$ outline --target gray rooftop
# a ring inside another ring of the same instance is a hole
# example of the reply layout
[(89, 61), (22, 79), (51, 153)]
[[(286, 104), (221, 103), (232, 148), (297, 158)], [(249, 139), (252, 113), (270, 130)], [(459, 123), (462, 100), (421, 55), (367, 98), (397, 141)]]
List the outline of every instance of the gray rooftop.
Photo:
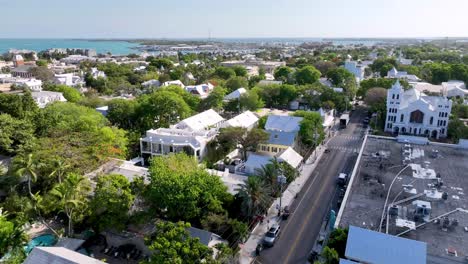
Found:
[(71, 250), (61, 247), (35, 247), (23, 263), (24, 264), (103, 264), (106, 263)]
[[(460, 260), (468, 255), (468, 232), (464, 231), (468, 224), (468, 198), (463, 191), (468, 185), (468, 151), (446, 144), (436, 144), (422, 145), (399, 143), (395, 140), (380, 138), (368, 137), (354, 180), (351, 184), (348, 197), (341, 209), (343, 211), (339, 224), (342, 228), (351, 225), (378, 231), (388, 190), (393, 178), (395, 181), (390, 192), (387, 205), (393, 204), (396, 208), (394, 214), (389, 214), (388, 229), (389, 234), (426, 242), (429, 257), (435, 256), (450, 260)], [(426, 204), (430, 202), (430, 212), (421, 218), (417, 211), (418, 205)], [(447, 254), (447, 249), (452, 249), (457, 252), (458, 257), (454, 257)], [(382, 232), (386, 233), (386, 212), (384, 212)], [(443, 183), (438, 189), (435, 185), (439, 176)], [(442, 199), (442, 193), (447, 193), (447, 200)], [(395, 178), (396, 174), (405, 168), (399, 176)], [(446, 215), (447, 219), (437, 219)], [(437, 157), (433, 153), (437, 152)]]

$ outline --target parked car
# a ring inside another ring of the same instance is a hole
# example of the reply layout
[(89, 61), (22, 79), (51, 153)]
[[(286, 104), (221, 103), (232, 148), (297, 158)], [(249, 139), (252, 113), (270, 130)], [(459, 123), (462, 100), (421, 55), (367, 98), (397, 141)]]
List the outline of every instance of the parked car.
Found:
[(340, 173), (337, 180), (337, 184), (341, 186), (343, 186), (347, 184), (348, 179), (348, 175), (344, 173)]
[(266, 233), (263, 241), (265, 246), (267, 246), (272, 247), (275, 243), (280, 233), (280, 227), (279, 225), (275, 225), (271, 227), (267, 233)]

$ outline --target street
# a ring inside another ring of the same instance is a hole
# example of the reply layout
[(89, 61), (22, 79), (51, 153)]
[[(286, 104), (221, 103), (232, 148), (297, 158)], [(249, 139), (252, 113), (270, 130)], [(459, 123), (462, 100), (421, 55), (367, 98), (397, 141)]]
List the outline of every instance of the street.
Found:
[(328, 142), (327, 147), (330, 151), (328, 153), (324, 153), (315, 170), (304, 186), (291, 206), (291, 216), (286, 220), (281, 223), (282, 232), (274, 247), (263, 250), (258, 258), (256, 259), (257, 263), (271, 264), (276, 263), (307, 263), (307, 258), (314, 245), (316, 239), (320, 231), (324, 218), (329, 214), (329, 210), (334, 208), (337, 213), (336, 203), (337, 197), (337, 189), (336, 180), (339, 173), (343, 172), (349, 175), (352, 171), (365, 132), (361, 125), (365, 114), (363, 109), (358, 109), (351, 114), (350, 122), (346, 129), (341, 130)]

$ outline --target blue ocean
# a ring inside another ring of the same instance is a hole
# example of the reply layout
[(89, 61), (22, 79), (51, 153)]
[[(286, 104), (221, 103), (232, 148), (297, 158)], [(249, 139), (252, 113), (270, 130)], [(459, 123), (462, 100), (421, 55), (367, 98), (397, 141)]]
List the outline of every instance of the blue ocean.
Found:
[(67, 39), (0, 39), (0, 54), (7, 52), (11, 49), (20, 49), (33, 50), (37, 52), (53, 48), (70, 48), (93, 49), (98, 53), (105, 53), (109, 52), (114, 55), (124, 55), (132, 53), (139, 53), (139, 51), (133, 48), (140, 46), (136, 43), (132, 43), (124, 41), (99, 41)]

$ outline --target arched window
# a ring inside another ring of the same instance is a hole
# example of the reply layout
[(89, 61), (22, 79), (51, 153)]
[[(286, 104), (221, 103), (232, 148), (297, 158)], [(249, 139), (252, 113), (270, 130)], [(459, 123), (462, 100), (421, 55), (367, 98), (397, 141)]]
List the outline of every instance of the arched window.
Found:
[(419, 110), (417, 110), (412, 112), (411, 111), (410, 118), (410, 122), (413, 123), (421, 123), (419, 124), (423, 123), (424, 115), (424, 113)]
[(433, 117), (430, 117), (430, 122), (429, 122), (431, 126), (433, 123)]

